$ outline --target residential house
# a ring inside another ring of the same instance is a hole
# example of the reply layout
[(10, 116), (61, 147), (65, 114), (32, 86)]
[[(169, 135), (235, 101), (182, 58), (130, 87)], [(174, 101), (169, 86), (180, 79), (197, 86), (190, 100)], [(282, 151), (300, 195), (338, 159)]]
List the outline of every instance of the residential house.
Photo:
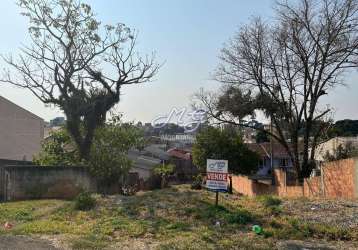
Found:
[(285, 168), (290, 169), (293, 167), (293, 163), (285, 148), (279, 143), (274, 143), (266, 142), (264, 143), (254, 143), (246, 144), (250, 150), (255, 152), (259, 155), (260, 159), (259, 165), (259, 169), (257, 173), (260, 176), (271, 175), (272, 171), (272, 168)]
[(170, 157), (170, 161), (174, 163), (176, 167), (175, 170), (175, 174), (178, 179), (184, 181), (193, 177), (191, 176), (198, 174), (198, 170), (196, 166), (193, 164), (192, 159), (192, 155), (190, 150), (186, 149), (173, 148), (167, 151)]
[(0, 95), (0, 159), (19, 160), (32, 160), (33, 156), (39, 152), (41, 148), (41, 142), (44, 137), (44, 120), (36, 115), (5, 98)]
[(50, 127), (59, 127), (64, 126), (66, 122), (65, 117), (55, 117), (54, 119), (50, 120)]
[(349, 145), (354, 148), (358, 149), (358, 136), (356, 137), (337, 137), (333, 138), (321, 143), (316, 147), (315, 156), (315, 160), (319, 162), (321, 162), (325, 161), (325, 157), (327, 153), (331, 155), (334, 155), (337, 150), (340, 146), (344, 148), (345, 148)]
[(152, 143), (145, 147), (143, 151), (145, 155), (160, 159), (161, 160), (165, 162), (169, 160), (170, 157), (168, 153), (167, 152), (167, 145), (165, 144), (156, 144)]

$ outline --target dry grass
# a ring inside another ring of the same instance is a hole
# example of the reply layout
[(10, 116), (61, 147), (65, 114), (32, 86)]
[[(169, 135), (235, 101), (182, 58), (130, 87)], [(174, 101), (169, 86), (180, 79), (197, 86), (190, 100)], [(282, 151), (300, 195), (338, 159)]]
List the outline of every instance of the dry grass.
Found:
[[(220, 207), (214, 207), (215, 194), (205, 191), (192, 191), (186, 184), (168, 189), (145, 192), (141, 192), (134, 196), (127, 197), (121, 196), (100, 197), (96, 196), (97, 206), (89, 211), (75, 211), (73, 202), (53, 200), (16, 202), (0, 204), (0, 222), (10, 221), (15, 226), (10, 230), (0, 229), (0, 234), (29, 235), (40, 235), (60, 239), (75, 249), (101, 249), (105, 248), (126, 249), (229, 249), (237, 248), (244, 249), (275, 249), (277, 241), (286, 240), (305, 240), (326, 239), (332, 244), (338, 240), (353, 242), (357, 240), (358, 230), (354, 228), (347, 229), (319, 223), (312, 223), (301, 221), (299, 213), (295, 214), (287, 208), (287, 202), (298, 202), (294, 200), (285, 200), (282, 205), (280, 200), (274, 197), (260, 197), (253, 199), (224, 194), (220, 195)], [(257, 235), (250, 231), (253, 224), (261, 225), (264, 230), (261, 235)]]

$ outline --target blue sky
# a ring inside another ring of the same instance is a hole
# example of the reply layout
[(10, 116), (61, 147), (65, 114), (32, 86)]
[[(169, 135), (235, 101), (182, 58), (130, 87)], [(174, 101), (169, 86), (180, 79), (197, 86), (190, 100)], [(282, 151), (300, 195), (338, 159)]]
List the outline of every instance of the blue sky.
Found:
[[(93, 9), (104, 23), (112, 23), (121, 22), (139, 31), (138, 50), (144, 54), (156, 51), (159, 62), (165, 62), (154, 82), (138, 85), (124, 87), (120, 103), (117, 110), (124, 113), (126, 120), (144, 121), (149, 122), (157, 116), (169, 113), (172, 107), (182, 108), (190, 105), (190, 96), (201, 87), (212, 90), (219, 88), (220, 84), (210, 80), (211, 74), (218, 63), (218, 54), (224, 43), (239, 29), (240, 25), (247, 23), (253, 15), (259, 15), (268, 20), (273, 16), (272, 8), (274, 1), (270, 0), (88, 0)], [(21, 43), (26, 43), (26, 31), (27, 23), (26, 19), (19, 15), (20, 9), (14, 4), (14, 0), (1, 0), (0, 6), (2, 11), (0, 18), (0, 27), (2, 34), (0, 41), (0, 53), (16, 53)], [(339, 87), (324, 100), (322, 104), (329, 103), (335, 110), (335, 119), (351, 118), (358, 119), (358, 73), (348, 75), (346, 82), (348, 87)], [(59, 115), (59, 111), (54, 108), (46, 107), (34, 97), (28, 91), (8, 86), (1, 86), (0, 94), (47, 120)], [(0, 67), (3, 68), (2, 61)]]

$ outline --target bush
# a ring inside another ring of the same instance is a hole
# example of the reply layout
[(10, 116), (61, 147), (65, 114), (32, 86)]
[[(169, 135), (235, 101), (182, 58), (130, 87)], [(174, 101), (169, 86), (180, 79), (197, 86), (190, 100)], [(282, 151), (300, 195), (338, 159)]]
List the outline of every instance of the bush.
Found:
[(165, 188), (168, 187), (168, 177), (174, 172), (175, 166), (174, 164), (160, 164), (154, 168), (154, 173), (159, 176), (161, 177), (161, 188)]
[(201, 190), (202, 188), (202, 183), (203, 179), (201, 175), (200, 174), (198, 175), (194, 178), (194, 180), (191, 185), (191, 189), (197, 190)]
[(233, 224), (246, 224), (252, 221), (253, 219), (251, 214), (249, 211), (242, 209), (240, 210), (238, 210), (231, 214), (228, 214), (226, 218), (228, 223)]
[(205, 208), (204, 207), (197, 211), (194, 211), (198, 214), (195, 216), (197, 219), (206, 220), (210, 220), (214, 222), (219, 221), (224, 222), (230, 224), (241, 224), (243, 225), (253, 221), (253, 215), (248, 211), (244, 209), (239, 209), (232, 211), (228, 209), (223, 206), (219, 205), (217, 206), (211, 205)]
[(81, 210), (83, 211), (92, 209), (95, 205), (96, 201), (95, 200), (91, 195), (89, 192), (82, 192), (76, 197), (75, 202), (75, 209), (77, 210)]
[(260, 199), (262, 199), (262, 203), (263, 203), (265, 207), (270, 207), (277, 206), (281, 205), (282, 201), (278, 198), (271, 196), (264, 196)]
[(268, 207), (270, 213), (273, 215), (277, 216), (281, 214), (282, 212), (282, 208), (279, 206), (270, 206), (272, 207)]

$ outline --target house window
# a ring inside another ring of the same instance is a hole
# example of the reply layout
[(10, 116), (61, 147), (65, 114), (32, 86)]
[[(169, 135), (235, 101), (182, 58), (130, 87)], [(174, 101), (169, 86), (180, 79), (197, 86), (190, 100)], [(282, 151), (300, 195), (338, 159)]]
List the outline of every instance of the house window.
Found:
[(265, 165), (265, 159), (260, 159), (259, 162), (259, 168), (263, 168)]
[(284, 158), (280, 159), (280, 166), (283, 167), (288, 167), (289, 163), (288, 159), (287, 158)]

